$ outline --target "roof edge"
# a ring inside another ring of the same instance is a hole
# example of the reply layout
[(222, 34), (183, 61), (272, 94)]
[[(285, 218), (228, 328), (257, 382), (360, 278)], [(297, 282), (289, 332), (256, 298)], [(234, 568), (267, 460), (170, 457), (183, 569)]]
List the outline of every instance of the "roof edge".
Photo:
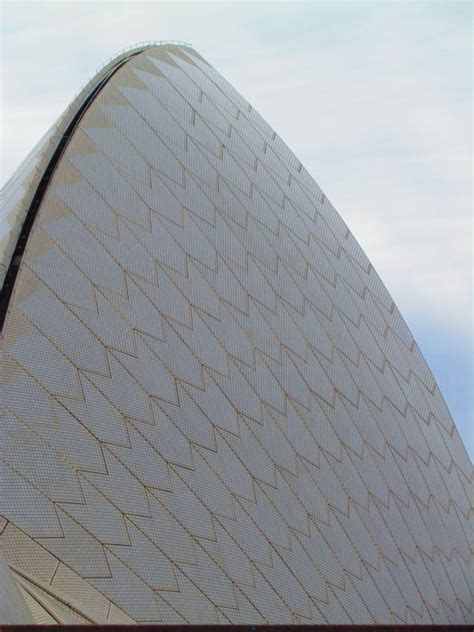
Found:
[(176, 40), (161, 40), (140, 43), (122, 50), (109, 59), (79, 91), (59, 118), (49, 131), (49, 137), (40, 142), (38, 160), (33, 169), (28, 171), (24, 180), (15, 182), (25, 162), (32, 159), (31, 153), (14, 173), (3, 188), (2, 193), (8, 193), (10, 188), (15, 186), (24, 188), (23, 194), (17, 204), (11, 209), (1, 209), (5, 216), (2, 221), (11, 225), (4, 238), (0, 255), (0, 281), (2, 285), (0, 295), (0, 331), (3, 328), (19, 268), (36, 215), (56, 167), (79, 122), (100, 91), (116, 71), (134, 57), (149, 49), (160, 47), (176, 47), (193, 49), (189, 43)]

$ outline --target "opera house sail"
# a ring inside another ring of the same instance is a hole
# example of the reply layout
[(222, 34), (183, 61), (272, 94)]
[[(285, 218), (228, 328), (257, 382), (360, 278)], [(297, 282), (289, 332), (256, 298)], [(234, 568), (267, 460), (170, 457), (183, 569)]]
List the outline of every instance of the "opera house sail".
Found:
[(437, 385), (397, 307), (346, 225), (297, 158), (248, 102), (187, 44), (168, 43), (138, 47), (115, 58), (86, 86), (3, 190), (1, 243), (2, 299), (0, 534), (0, 618), (1, 622), (74, 623), (264, 623), (459, 623), (473, 620), (471, 463)]

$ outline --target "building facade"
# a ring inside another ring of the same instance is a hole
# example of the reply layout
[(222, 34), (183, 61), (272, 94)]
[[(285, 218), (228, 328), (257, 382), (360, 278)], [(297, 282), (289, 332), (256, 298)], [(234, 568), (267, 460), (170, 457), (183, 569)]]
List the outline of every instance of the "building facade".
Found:
[(472, 466), (440, 391), (399, 311), (353, 235), (300, 162), (249, 103), (187, 44), (168, 43), (135, 48), (114, 59), (86, 86), (5, 188), (2, 215), (2, 298), (0, 542), (2, 546), (0, 620), (45, 622), (282, 623), (456, 623), (473, 621), (472, 566)]

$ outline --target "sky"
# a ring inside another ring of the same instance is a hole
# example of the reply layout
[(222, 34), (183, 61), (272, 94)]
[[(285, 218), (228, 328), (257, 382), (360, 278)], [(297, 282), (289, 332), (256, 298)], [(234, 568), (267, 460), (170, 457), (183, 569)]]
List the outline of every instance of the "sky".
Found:
[(21, 161), (96, 70), (123, 48), (148, 40), (178, 39), (191, 43), (260, 113), (291, 148), (331, 200), (367, 254), (400, 309), (431, 368), (452, 413), (470, 456), (474, 460), (473, 297), (472, 254), (472, 3), (468, 2), (383, 2), (239, 2), (193, 3), (125, 2), (16, 2), (2, 2), (1, 185), (5, 183)]

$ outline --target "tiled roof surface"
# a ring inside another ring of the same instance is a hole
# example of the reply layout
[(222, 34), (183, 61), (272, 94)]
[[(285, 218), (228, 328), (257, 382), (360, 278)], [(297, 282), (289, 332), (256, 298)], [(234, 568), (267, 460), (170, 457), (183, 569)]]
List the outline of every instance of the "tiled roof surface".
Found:
[(432, 375), (396, 306), (352, 234), (306, 170), (263, 119), (214, 69), (189, 47), (167, 45), (142, 51), (114, 73), (86, 111), (62, 155), (39, 208), (20, 267), (5, 323), (0, 391), (3, 405), (1, 431), (0, 542), (15, 580), (37, 622), (222, 622), (440, 623), (472, 621), (472, 465)]

